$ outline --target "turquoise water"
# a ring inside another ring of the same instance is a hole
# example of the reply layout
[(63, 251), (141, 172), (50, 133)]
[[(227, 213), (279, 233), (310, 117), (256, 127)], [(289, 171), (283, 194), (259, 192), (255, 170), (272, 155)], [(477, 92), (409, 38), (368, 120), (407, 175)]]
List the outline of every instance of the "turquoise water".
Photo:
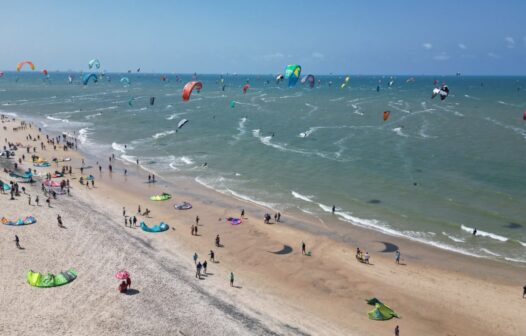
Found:
[[(4, 112), (34, 118), (51, 131), (76, 132), (85, 150), (106, 156), (113, 153), (125, 161), (134, 162), (138, 157), (143, 167), (166, 177), (185, 176), (218, 191), (255, 202), (283, 212), (298, 210), (316, 217), (328, 212), (334, 203), (341, 221), (472, 255), (526, 263), (526, 122), (521, 119), (526, 106), (525, 78), (497, 77), (441, 77), (436, 79), (449, 85), (452, 94), (444, 101), (430, 98), (434, 77), (416, 77), (415, 83), (406, 83), (407, 77), (394, 77), (393, 87), (388, 87), (389, 77), (352, 76), (348, 87), (340, 89), (344, 77), (319, 77), (321, 84), (312, 89), (299, 85), (290, 89), (283, 83), (278, 86), (271, 75), (224, 75), (226, 87), (222, 92), (218, 74), (198, 76), (204, 87), (200, 93), (194, 92), (189, 102), (182, 102), (181, 89), (192, 76), (182, 76), (182, 82), (176, 82), (174, 74), (162, 83), (158, 75), (126, 74), (132, 85), (124, 86), (118, 81), (122, 75), (111, 74), (111, 83), (106, 79), (82, 87), (78, 78), (70, 86), (65, 73), (50, 73), (50, 81), (44, 81), (41, 74), (23, 74), (7, 73), (0, 81), (0, 109)], [(248, 78), (252, 86), (245, 95), (241, 89)], [(176, 133), (178, 122), (184, 118), (190, 121)], [(386, 123), (382, 118), (385, 110), (392, 112)], [(473, 227), (478, 229), (479, 237), (471, 237)], [(149, 99), (156, 96), (155, 105), (150, 107)], [(375, 91), (380, 79), (380, 92)]]

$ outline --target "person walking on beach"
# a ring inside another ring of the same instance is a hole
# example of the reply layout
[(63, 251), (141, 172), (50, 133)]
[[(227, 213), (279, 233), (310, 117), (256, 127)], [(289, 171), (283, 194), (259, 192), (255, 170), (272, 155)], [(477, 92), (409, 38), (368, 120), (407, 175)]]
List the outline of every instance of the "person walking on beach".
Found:
[(35, 202), (38, 207), (39, 205), (39, 199), (38, 194), (35, 199)]
[(230, 274), (230, 286), (233, 287), (234, 285), (234, 274), (232, 271)]
[(60, 215), (58, 215), (57, 218), (58, 226), (62, 228), (63, 226), (63, 224), (62, 219)]
[(219, 233), (216, 237), (215, 242), (216, 246), (219, 247), (220, 247), (220, 238)]
[(142, 206), (138, 205), (137, 215), (138, 213), (140, 216), (141, 212), (141, 207)]
[(306, 246), (305, 242), (302, 241), (302, 255), (305, 255), (306, 253)]
[(210, 250), (209, 257), (210, 255), (210, 260), (215, 263), (215, 254), (213, 250)]
[(19, 238), (16, 234), (15, 236), (15, 243), (17, 248), (20, 249), (21, 249), (19, 242)]
[(135, 215), (133, 218), (133, 223), (134, 227), (138, 226), (136, 225), (137, 223), (137, 218)]
[(197, 227), (199, 224), (199, 216), (196, 216), (195, 220), (196, 224)]
[(123, 209), (123, 216), (126, 217), (126, 210), (124, 206)]
[(243, 209), (242, 208), (240, 217), (243, 218), (245, 214), (245, 210)]
[(397, 264), (401, 263), (400, 262), (400, 255), (401, 257), (400, 252), (398, 249), (395, 253), (396, 253), (396, 255), (395, 259)]
[(205, 260), (202, 265), (205, 276), (207, 273), (207, 261)]
[(196, 252), (195, 252), (193, 256), (194, 263), (197, 264), (197, 262), (198, 256)]
[(201, 273), (202, 265), (199, 261), (196, 266), (196, 278), (202, 279), (201, 278)]
[(399, 330), (399, 326), (397, 325), (394, 330), (394, 332), (395, 336), (399, 336), (400, 334)]

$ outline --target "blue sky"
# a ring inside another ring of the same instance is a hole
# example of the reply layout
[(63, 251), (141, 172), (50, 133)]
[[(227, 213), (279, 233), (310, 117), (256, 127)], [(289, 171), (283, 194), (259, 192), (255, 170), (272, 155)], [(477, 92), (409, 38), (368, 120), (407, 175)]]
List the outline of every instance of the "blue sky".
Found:
[(284, 0), (244, 1), (212, 0), (190, 1), (52, 1), (3, 1), (0, 5), (1, 21), (0, 69), (12, 71), (19, 60), (32, 59), (39, 69), (86, 70), (89, 59), (98, 58), (106, 71), (123, 71), (140, 67), (146, 72), (207, 73), (281, 73), (286, 64), (299, 63), (308, 73), (373, 74), (453, 74), (458, 71), (466, 74), (526, 75), (526, 1), (513, 0), (501, 1), (363, 1), (288, 1)]

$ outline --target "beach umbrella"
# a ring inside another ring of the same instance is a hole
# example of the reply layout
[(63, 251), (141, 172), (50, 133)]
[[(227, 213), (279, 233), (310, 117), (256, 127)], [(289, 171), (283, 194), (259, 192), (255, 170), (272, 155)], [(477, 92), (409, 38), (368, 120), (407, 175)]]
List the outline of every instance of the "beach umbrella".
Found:
[(126, 270), (120, 270), (122, 271), (118, 271), (115, 275), (116, 278), (120, 280), (128, 279), (130, 276), (129, 272), (125, 271)]

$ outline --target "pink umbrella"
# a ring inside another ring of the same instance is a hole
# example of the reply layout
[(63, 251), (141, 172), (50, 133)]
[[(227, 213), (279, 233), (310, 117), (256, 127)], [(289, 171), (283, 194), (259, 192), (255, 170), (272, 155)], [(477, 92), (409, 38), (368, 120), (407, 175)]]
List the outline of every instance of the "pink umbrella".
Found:
[(125, 280), (123, 279), (128, 279), (130, 276), (129, 272), (122, 270), (120, 271), (118, 271), (115, 275), (116, 278), (118, 279)]

